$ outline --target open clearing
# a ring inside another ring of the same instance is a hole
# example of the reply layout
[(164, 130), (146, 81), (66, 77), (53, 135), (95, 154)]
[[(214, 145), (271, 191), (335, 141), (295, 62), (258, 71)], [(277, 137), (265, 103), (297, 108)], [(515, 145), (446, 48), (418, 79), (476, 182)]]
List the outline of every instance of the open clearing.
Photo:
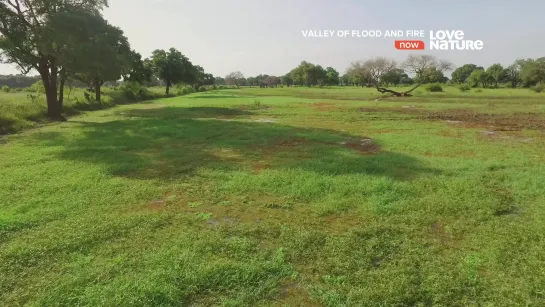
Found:
[(487, 90), (481, 93), (458, 93), (422, 94), (415, 97), (378, 99), (373, 89), (246, 88), (201, 93), (90, 112), (59, 123), (0, 138), (0, 301), (5, 306), (182, 306), (420, 306), (515, 305), (542, 306), (545, 300), (545, 95), (523, 90)]

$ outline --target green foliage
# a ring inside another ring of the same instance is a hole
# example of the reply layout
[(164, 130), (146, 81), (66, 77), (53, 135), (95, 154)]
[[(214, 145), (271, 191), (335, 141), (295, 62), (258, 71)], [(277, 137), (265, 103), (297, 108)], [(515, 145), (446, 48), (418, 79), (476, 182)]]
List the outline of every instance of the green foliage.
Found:
[(327, 78), (327, 72), (322, 66), (313, 64), (306, 61), (302, 61), (299, 66), (293, 69), (290, 73), (291, 78), (296, 85), (304, 85), (309, 87), (312, 86), (324, 84)]
[(470, 90), (472, 88), (467, 84), (462, 84), (457, 88), (462, 92), (466, 92)]
[(124, 81), (130, 81), (137, 82), (141, 84), (147, 83), (151, 81), (153, 76), (153, 69), (151, 61), (149, 59), (143, 60), (141, 54), (137, 53), (136, 51), (132, 50), (129, 55), (130, 59), (130, 64), (128, 70), (124, 72)]
[(5, 93), (9, 93), (10, 91), (10, 87), (6, 85), (3, 85), (1, 89), (1, 91)]
[(533, 86), (541, 82), (545, 82), (545, 57), (534, 59), (529, 59), (524, 61), (520, 64), (521, 68), (520, 73), (520, 77), (525, 86), (530, 87), (528, 86)]
[(476, 69), (471, 73), (471, 74), (468, 79), (469, 85), (470, 83), (472, 87), (477, 87), (481, 84), (483, 88), (487, 86), (490, 82), (491, 78), (489, 74), (484, 70), (485, 69), (481, 67)]
[(541, 83), (531, 87), (530, 89), (535, 92), (538, 93), (545, 92), (545, 83)]
[(443, 87), (439, 84), (430, 84), (425, 87), (426, 91), (431, 92), (443, 92)]
[(39, 101), (37, 100), (43, 95), (40, 93), (29, 93), (28, 95), (27, 93), (27, 98), (29, 99), (31, 103), (35, 103)]
[(340, 81), (339, 72), (335, 70), (335, 69), (331, 67), (327, 67), (326, 69), (325, 84), (330, 86), (339, 85)]
[(467, 82), (469, 77), (473, 71), (477, 68), (477, 65), (473, 64), (466, 64), (462, 66), (455, 69), (452, 74), (452, 81), (456, 83), (462, 83)]
[(381, 83), (383, 83), (387, 85), (398, 85), (402, 83), (408, 84), (407, 83), (407, 79), (409, 79), (408, 75), (405, 73), (403, 69), (395, 68), (390, 70), (386, 73), (382, 75), (380, 79)]
[(492, 64), (486, 71), (487, 74), (489, 78), (494, 84), (495, 87), (498, 87), (499, 82), (503, 81), (506, 77), (507, 73), (506, 71), (501, 64)]
[(157, 76), (166, 83), (167, 96), (170, 86), (179, 83), (193, 84), (196, 79), (196, 71), (193, 65), (188, 58), (175, 48), (171, 48), (167, 51), (163, 50), (157, 50), (153, 51), (151, 60), (155, 72)]
[(179, 89), (177, 93), (177, 94), (181, 96), (182, 95), (187, 95), (193, 93), (197, 92), (196, 91), (194, 88), (190, 87), (184, 87), (180, 89)]
[(126, 99), (134, 101), (139, 100), (143, 100), (151, 98), (151, 94), (149, 92), (146, 87), (142, 86), (140, 83), (133, 81), (127, 81), (129, 82), (124, 82), (120, 89), (119, 89)]
[(31, 92), (36, 93), (45, 94), (45, 89), (44, 85), (42, 81), (37, 81), (29, 87), (28, 91)]

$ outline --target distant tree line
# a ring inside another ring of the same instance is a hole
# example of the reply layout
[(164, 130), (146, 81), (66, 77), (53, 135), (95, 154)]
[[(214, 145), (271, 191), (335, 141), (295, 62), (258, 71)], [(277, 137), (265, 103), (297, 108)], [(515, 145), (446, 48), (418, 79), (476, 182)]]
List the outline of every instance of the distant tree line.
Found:
[(518, 59), (508, 67), (504, 67), (500, 64), (494, 64), (485, 69), (484, 67), (473, 64), (466, 64), (453, 71), (451, 80), (455, 83), (466, 83), (473, 87), (497, 87), (501, 84), (508, 84), (511, 88), (522, 87), (529, 87), (534, 86), (540, 83), (545, 83), (545, 57), (534, 59)]
[[(54, 119), (65, 120), (62, 116), (65, 87), (82, 86), (94, 93), (94, 99), (100, 103), (102, 86), (123, 81), (123, 85), (139, 93), (143, 92), (139, 86), (162, 85), (168, 97), (173, 85), (183, 84), (198, 90), (204, 87), (218, 85), (269, 87), (286, 86), (374, 86), (379, 92), (406, 95), (411, 91), (401, 93), (385, 88), (391, 86), (414, 84), (413, 89), (424, 83), (466, 83), (472, 86), (495, 87), (505, 82), (514, 87), (529, 87), (545, 81), (545, 58), (518, 60), (507, 68), (495, 64), (485, 69), (474, 64), (466, 64), (453, 71), (451, 81), (444, 74), (452, 69), (452, 63), (427, 55), (411, 55), (401, 63), (382, 57), (353, 62), (343, 75), (331, 67), (325, 67), (304, 61), (283, 76), (261, 75), (247, 78), (239, 71), (232, 72), (223, 78), (214, 77), (175, 48), (153, 51), (150, 57), (144, 59), (141, 54), (132, 49), (123, 31), (103, 18), (102, 11), (107, 4), (107, 0), (0, 0), (0, 61), (17, 65), (23, 75), (3, 76), (0, 80), (3, 88), (26, 86), (38, 79), (42, 83), (47, 102), (48, 116)], [(39, 77), (25, 77), (31, 71), (36, 71)]]
[(453, 64), (430, 55), (410, 55), (406, 60), (400, 63), (388, 58), (380, 57), (373, 58), (363, 61), (356, 61), (351, 63), (343, 75), (331, 67), (325, 67), (303, 61), (296, 67), (286, 74), (281, 76), (265, 75), (261, 74), (257, 76), (245, 78), (240, 71), (231, 73), (221, 80), (221, 84), (256, 87), (299, 86), (311, 87), (316, 86), (359, 86), (363, 87), (400, 86), (420, 85), (430, 83), (443, 83), (466, 84), (472, 87), (498, 87), (502, 84), (511, 87), (531, 87), (545, 82), (545, 57), (536, 59), (518, 59), (510, 66), (504, 67), (500, 64), (494, 64), (487, 68), (481, 67), (474, 64), (466, 64), (453, 70), (450, 79), (444, 74), (453, 69)]

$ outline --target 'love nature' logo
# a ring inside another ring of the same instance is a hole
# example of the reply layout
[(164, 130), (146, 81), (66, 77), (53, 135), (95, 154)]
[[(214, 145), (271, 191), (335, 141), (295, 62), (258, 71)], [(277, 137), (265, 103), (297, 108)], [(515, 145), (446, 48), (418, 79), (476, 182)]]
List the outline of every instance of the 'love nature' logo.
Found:
[[(471, 50), (482, 50), (484, 46), (484, 42), (481, 40), (466, 40), (465, 37), (464, 31), (460, 30), (442, 30), (436, 31), (430, 30), (429, 50)], [(395, 46), (397, 50), (424, 50), (426, 44), (421, 40), (395, 40)]]

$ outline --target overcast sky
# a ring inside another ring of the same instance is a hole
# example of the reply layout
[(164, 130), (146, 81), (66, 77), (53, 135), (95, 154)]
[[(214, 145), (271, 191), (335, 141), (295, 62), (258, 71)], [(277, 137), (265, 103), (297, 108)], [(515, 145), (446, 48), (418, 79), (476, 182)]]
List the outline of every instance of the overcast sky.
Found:
[[(146, 57), (155, 49), (176, 48), (189, 57), (193, 63), (203, 66), (207, 72), (221, 76), (238, 69), (246, 76), (262, 74), (283, 75), (304, 60), (327, 67), (331, 66), (343, 73), (350, 62), (380, 55), (402, 60), (412, 51), (399, 51), (394, 48), (393, 38), (304, 38), (301, 30), (410, 30), (426, 30), (424, 41), (429, 43), (429, 30), (463, 30), (467, 40), (483, 40), (485, 49), (478, 51), (446, 51), (426, 52), (452, 61), (457, 65), (469, 63), (485, 66), (498, 62), (507, 66), (517, 58), (540, 57), (545, 55), (545, 1), (539, 0), (483, 0), (479, 1), (471, 0), (444, 1), (434, 0), (403, 1), (321, 0), (184, 0), (110, 0), (110, 6), (103, 14), (113, 24), (122, 28), (129, 39), (131, 46)], [(18, 73), (14, 66), (0, 64), (0, 74)]]

